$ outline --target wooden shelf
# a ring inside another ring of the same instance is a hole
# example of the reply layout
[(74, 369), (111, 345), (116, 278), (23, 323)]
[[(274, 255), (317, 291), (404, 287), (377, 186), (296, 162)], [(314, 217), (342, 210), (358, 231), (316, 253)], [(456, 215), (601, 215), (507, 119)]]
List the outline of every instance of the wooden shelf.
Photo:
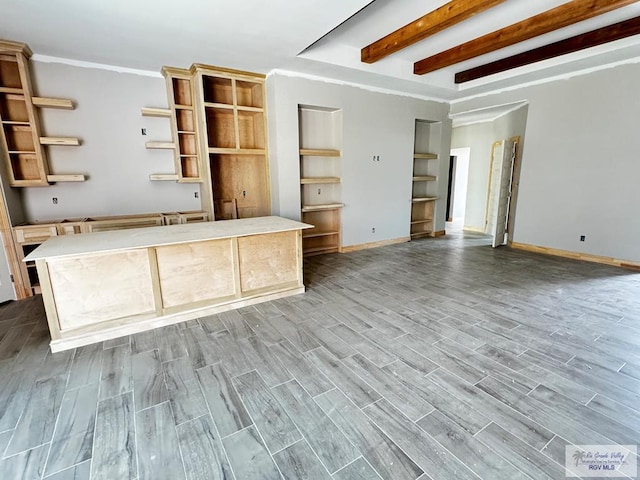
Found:
[(15, 94), (23, 94), (23, 89), (19, 88), (5, 87), (1, 87), (0, 85), (0, 93)]
[(340, 247), (336, 245), (334, 246), (326, 246), (322, 247), (306, 248), (304, 250), (304, 256), (322, 253), (327, 253), (338, 252)]
[(208, 108), (217, 108), (229, 110), (233, 110), (234, 106), (231, 104), (218, 103), (210, 102), (203, 102), (203, 105)]
[(411, 225), (416, 225), (433, 222), (433, 218), (427, 218), (419, 220), (411, 221)]
[(151, 181), (177, 181), (178, 179), (178, 175), (176, 174), (152, 174), (148, 176)]
[(211, 154), (222, 154), (245, 155), (265, 155), (267, 150), (261, 149), (247, 149), (225, 148), (219, 148), (215, 147), (213, 148), (209, 148), (208, 151)]
[(436, 181), (437, 179), (437, 177), (432, 175), (424, 175), (422, 176), (414, 176), (413, 179), (414, 182), (427, 181)]
[(341, 181), (340, 177), (308, 177), (304, 178), (301, 178), (300, 181), (301, 184), (333, 184), (340, 183)]
[(142, 116), (153, 117), (171, 118), (172, 114), (171, 110), (167, 108), (143, 107), (141, 111)]
[(40, 137), (40, 145), (50, 145), (71, 146), (80, 146), (80, 139), (73, 137)]
[(86, 176), (81, 174), (60, 174), (58, 175), (47, 175), (47, 181), (51, 183), (60, 182), (82, 182), (86, 181)]
[(439, 197), (420, 197), (416, 198), (412, 198), (412, 203), (419, 203), (426, 202), (430, 202), (438, 200)]
[(44, 108), (48, 108), (69, 110), (73, 110), (74, 106), (72, 100), (66, 99), (57, 98), (41, 97), (32, 97), (32, 101), (33, 105), (39, 107)]
[(341, 233), (338, 231), (333, 231), (329, 232), (319, 232), (307, 233), (303, 233), (303, 238), (312, 238), (330, 236), (338, 235)]
[(341, 157), (341, 151), (332, 149), (299, 149), (299, 155), (304, 156), (316, 156), (337, 157)]
[(26, 126), (28, 126), (31, 124), (27, 121), (16, 121), (6, 120), (1, 122), (4, 125)]
[(414, 152), (414, 159), (437, 159), (438, 157), (438, 155), (433, 153), (420, 153), (416, 152), (415, 154)]
[(175, 143), (171, 142), (150, 141), (145, 143), (145, 147), (148, 149), (164, 149), (175, 150), (176, 146)]
[(309, 212), (325, 210), (331, 210), (340, 209), (344, 207), (344, 203), (332, 203), (334, 204), (312, 205), (307, 205), (302, 207), (301, 211), (304, 212)]

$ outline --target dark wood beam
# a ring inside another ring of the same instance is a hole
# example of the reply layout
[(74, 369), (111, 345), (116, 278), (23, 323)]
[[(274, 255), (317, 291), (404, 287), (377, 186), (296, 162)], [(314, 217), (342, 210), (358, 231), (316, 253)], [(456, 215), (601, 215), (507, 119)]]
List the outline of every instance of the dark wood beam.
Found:
[(507, 0), (452, 0), (441, 7), (421, 17), (365, 47), (361, 51), (361, 61), (370, 64), (396, 52), (432, 35), (457, 24), (471, 17), (506, 1)]
[(509, 57), (457, 73), (455, 77), (455, 83), (459, 84), (522, 66), (553, 58), (628, 37), (640, 34), (640, 16), (598, 29)]
[(601, 15), (608, 12), (637, 2), (637, 0), (574, 0), (519, 22), (480, 37), (414, 63), (414, 73), (420, 75), (424, 74), (510, 46), (518, 43), (585, 20)]

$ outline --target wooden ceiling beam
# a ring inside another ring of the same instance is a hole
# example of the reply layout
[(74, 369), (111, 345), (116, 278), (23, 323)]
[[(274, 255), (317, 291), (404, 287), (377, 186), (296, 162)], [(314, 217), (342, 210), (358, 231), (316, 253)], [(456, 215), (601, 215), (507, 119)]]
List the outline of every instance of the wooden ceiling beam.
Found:
[(640, 34), (640, 16), (598, 29), (509, 57), (457, 73), (455, 77), (455, 83), (458, 84), (485, 77), (497, 73), (567, 54), (632, 36)]
[(457, 24), (471, 17), (506, 1), (507, 0), (452, 0), (446, 4), (406, 25), (365, 47), (361, 51), (361, 61), (370, 64), (382, 59), (423, 39)]
[(467, 42), (414, 63), (414, 74), (422, 75), (482, 55), (489, 53), (550, 32), (606, 13), (635, 3), (638, 0), (574, 0), (551, 9), (522, 21)]

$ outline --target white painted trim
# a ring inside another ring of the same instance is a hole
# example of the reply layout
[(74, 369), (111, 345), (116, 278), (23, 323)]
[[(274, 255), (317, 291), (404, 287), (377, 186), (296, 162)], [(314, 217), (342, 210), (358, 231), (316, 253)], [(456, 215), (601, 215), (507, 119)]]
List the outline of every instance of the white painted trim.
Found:
[(631, 58), (597, 66), (544, 78), (511, 86), (505, 87), (490, 91), (455, 99), (450, 101), (451, 106), (452, 105), (478, 98), (495, 95), (507, 92), (521, 89), (533, 86), (540, 85), (557, 81), (566, 80), (576, 77), (590, 74), (599, 71), (614, 68), (622, 65), (640, 63), (640, 56)]
[[(521, 100), (523, 101), (513, 102), (505, 104), (480, 108), (452, 114), (450, 113), (449, 117), (454, 123), (451, 128), (456, 128), (478, 124), (493, 122), (529, 104), (529, 100)], [(493, 117), (486, 119), (455, 124), (455, 118), (484, 110), (490, 110), (502, 107), (506, 107), (510, 106), (512, 107), (506, 110), (502, 110)]]
[(142, 76), (158, 78), (163, 78), (161, 73), (151, 71), (104, 64), (57, 57), (38, 54), (35, 54), (31, 57), (32, 61), (47, 63), (58, 63), (83, 68), (87, 68), (111, 71), (120, 73), (124, 73)]
[(433, 101), (441, 103), (450, 103), (451, 101), (443, 98), (426, 96), (414, 94), (397, 90), (383, 88), (354, 82), (346, 81), (325, 77), (287, 70), (279, 69), (274, 69), (267, 74), (267, 78), (273, 75), (281, 75), (291, 77), (296, 77), (316, 81), (339, 85), (349, 86), (377, 93), (387, 94), (413, 98), (428, 101)]

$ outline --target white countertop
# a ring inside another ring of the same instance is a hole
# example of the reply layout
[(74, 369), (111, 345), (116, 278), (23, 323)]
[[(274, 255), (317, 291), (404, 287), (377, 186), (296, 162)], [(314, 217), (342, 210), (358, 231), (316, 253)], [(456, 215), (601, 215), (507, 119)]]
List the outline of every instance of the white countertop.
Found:
[(140, 228), (71, 235), (64, 235), (50, 238), (27, 256), (23, 261), (29, 261), (107, 252), (202, 241), (246, 236), (251, 235), (280, 232), (311, 228), (311, 225), (275, 216), (231, 220)]

